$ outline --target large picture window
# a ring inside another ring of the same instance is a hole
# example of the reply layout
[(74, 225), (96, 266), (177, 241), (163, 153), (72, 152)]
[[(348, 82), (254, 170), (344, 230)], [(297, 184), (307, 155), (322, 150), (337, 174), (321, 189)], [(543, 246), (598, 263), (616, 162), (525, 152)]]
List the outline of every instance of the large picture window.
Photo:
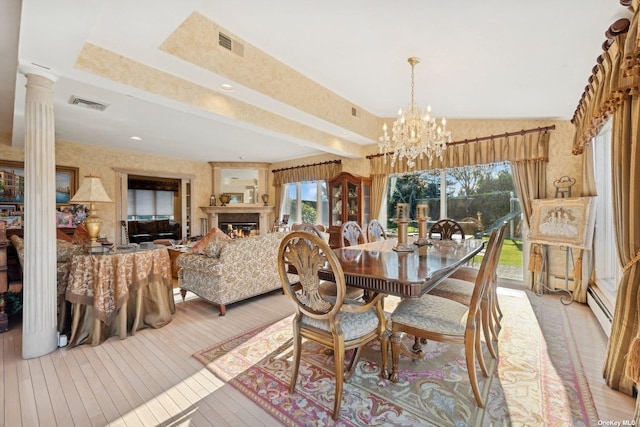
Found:
[(610, 123), (601, 129), (598, 135), (594, 138), (593, 145), (594, 170), (597, 192), (595, 236), (595, 245), (598, 249), (595, 254), (595, 270), (596, 282), (598, 286), (611, 302), (615, 301), (615, 296), (621, 275), (621, 271), (617, 257), (617, 251), (614, 238), (613, 213), (612, 186), (611, 157), (611, 127)]
[(285, 185), (285, 197), (283, 205), (282, 215), (289, 215), (289, 224), (305, 222), (316, 224), (322, 224), (328, 226), (329, 220), (327, 186), (326, 181), (309, 181), (305, 182), (290, 183)]
[[(473, 166), (434, 171), (421, 171), (413, 173), (393, 176), (389, 180), (387, 212), (388, 222), (387, 226), (391, 229), (396, 228), (392, 218), (396, 218), (395, 206), (399, 203), (408, 203), (410, 207), (410, 217), (415, 219), (415, 209), (418, 204), (427, 204), (429, 209), (430, 224), (441, 218), (451, 218), (462, 224), (466, 237), (487, 239), (491, 231), (505, 221), (509, 223), (498, 269), (499, 277), (523, 281), (523, 245), (521, 229), (521, 208), (515, 193), (515, 189), (509, 163), (498, 164)], [(413, 231), (417, 231), (416, 223)]]

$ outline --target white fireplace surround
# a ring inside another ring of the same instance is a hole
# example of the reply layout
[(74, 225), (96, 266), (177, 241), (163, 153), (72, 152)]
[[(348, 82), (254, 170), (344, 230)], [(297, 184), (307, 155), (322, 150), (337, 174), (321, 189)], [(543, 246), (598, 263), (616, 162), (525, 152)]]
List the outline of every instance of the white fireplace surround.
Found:
[(273, 216), (275, 212), (275, 207), (271, 206), (261, 206), (251, 205), (231, 204), (233, 205), (221, 206), (214, 206), (200, 207), (201, 210), (208, 215), (208, 224), (209, 228), (218, 227), (219, 214), (231, 214), (235, 213), (250, 214), (259, 214), (259, 234), (265, 234), (270, 231), (273, 220)]

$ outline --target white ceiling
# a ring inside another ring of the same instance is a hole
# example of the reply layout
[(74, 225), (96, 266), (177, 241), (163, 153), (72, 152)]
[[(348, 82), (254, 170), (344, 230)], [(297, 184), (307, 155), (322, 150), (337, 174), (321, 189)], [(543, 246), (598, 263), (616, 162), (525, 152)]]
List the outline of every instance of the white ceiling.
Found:
[[(79, 52), (86, 41), (214, 90), (227, 79), (162, 52), (158, 47), (195, 10), (235, 35), (363, 109), (379, 117), (393, 117), (410, 99), (410, 68), (405, 59), (413, 55), (422, 58), (415, 70), (416, 101), (424, 107), (430, 103), (437, 118), (478, 118), (571, 119), (601, 48), (605, 30), (618, 18), (628, 16), (628, 11), (614, 0), (548, 0), (526, 1), (500, 0), (407, 0), (396, 2), (377, 0), (272, 1), (250, 0), (21, 0), (2, 0), (0, 10), (0, 132), (13, 132), (13, 145), (22, 145), (25, 77), (17, 72), (18, 64), (45, 66), (58, 78), (54, 88), (56, 136), (61, 139), (196, 160), (276, 162), (330, 151), (250, 124), (220, 116), (73, 68)], [(375, 143), (357, 134), (342, 135), (343, 129), (236, 84), (236, 90), (230, 96), (361, 145)], [(67, 101), (73, 95), (109, 104), (107, 110), (101, 113), (69, 105)], [(142, 142), (130, 141), (132, 134), (144, 137)]]

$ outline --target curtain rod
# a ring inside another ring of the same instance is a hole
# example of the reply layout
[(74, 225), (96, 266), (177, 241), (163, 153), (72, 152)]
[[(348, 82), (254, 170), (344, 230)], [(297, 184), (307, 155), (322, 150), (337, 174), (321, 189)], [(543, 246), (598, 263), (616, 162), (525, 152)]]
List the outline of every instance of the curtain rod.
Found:
[[(515, 136), (538, 132), (545, 132), (551, 130), (555, 130), (556, 126), (551, 124), (550, 126), (527, 129), (523, 129), (519, 131), (512, 132), (508, 132), (501, 134), (487, 136), (461, 140), (459, 141), (455, 141), (445, 144), (448, 146), (453, 146), (457, 145), (474, 143), (486, 140), (492, 140), (496, 138), (507, 138), (511, 136)], [(365, 156), (368, 159), (384, 156), (386, 154), (391, 154), (392, 152), (387, 153), (379, 153)]]
[(335, 163), (336, 164), (341, 164), (341, 160), (330, 160), (332, 161), (327, 161), (323, 162), (304, 165), (294, 166), (285, 168), (277, 169), (272, 170), (272, 173), (302, 168), (316, 166)]

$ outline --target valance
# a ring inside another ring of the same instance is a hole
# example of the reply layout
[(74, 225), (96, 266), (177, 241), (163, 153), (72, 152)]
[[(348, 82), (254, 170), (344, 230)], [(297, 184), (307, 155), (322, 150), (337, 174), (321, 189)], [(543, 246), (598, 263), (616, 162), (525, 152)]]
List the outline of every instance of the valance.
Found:
[(640, 36), (638, 16), (639, 0), (633, 0), (628, 8), (632, 15), (631, 19), (623, 18), (613, 23), (605, 33), (607, 38), (603, 44), (604, 51), (598, 58), (573, 117), (571, 122), (577, 127), (573, 146), (573, 154), (582, 154), (584, 148), (599, 131), (609, 118), (619, 107), (625, 97), (637, 93), (640, 88)]
[(312, 164), (274, 170), (272, 171), (274, 175), (274, 186), (280, 186), (284, 184), (295, 182), (302, 182), (326, 180), (330, 180), (342, 171), (342, 165), (340, 160), (335, 160), (326, 162)]
[(422, 159), (417, 159), (415, 168), (409, 168), (406, 164), (406, 159), (399, 161), (392, 168), (389, 158), (385, 164), (384, 156), (371, 156), (371, 175), (387, 175), (395, 173), (404, 173), (423, 170), (442, 169), (501, 162), (538, 161), (548, 161), (550, 133), (548, 129), (543, 129), (538, 132), (524, 131), (507, 133), (486, 138), (479, 138), (466, 142), (454, 143), (448, 146), (444, 153), (442, 161), (435, 158), (431, 165), (426, 157)]

